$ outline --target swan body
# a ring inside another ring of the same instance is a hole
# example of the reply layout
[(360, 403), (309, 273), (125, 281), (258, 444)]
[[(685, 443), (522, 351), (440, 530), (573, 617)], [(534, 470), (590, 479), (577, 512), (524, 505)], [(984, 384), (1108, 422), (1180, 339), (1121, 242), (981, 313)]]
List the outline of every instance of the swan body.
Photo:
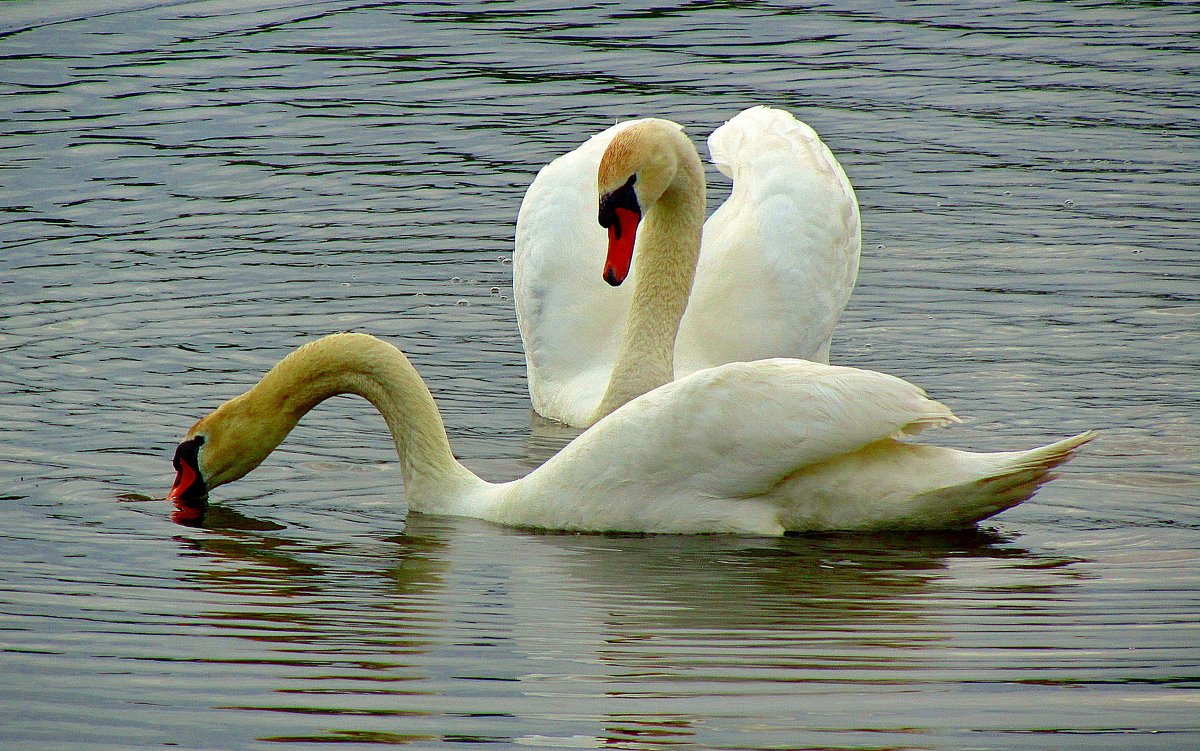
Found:
[[(703, 199), (698, 204), (704, 234), (689, 300), (674, 343), (672, 377), (724, 363), (783, 356), (828, 362), (831, 335), (852, 291), (857, 273), (860, 248), (859, 212), (854, 193), (839, 163), (813, 130), (784, 111), (760, 106), (745, 110), (713, 132), (708, 141), (713, 162), (734, 181), (731, 196), (703, 223)], [(514, 298), (526, 355), (529, 387), (534, 409), (543, 416), (578, 427), (593, 423), (612, 375), (634, 294), (625, 287), (608, 288), (599, 274), (605, 257), (605, 231), (595, 223), (597, 171), (608, 147), (620, 133), (648, 120), (619, 123), (545, 166), (528, 189), (518, 216), (514, 260)], [(653, 252), (641, 238), (634, 255)], [(630, 277), (636, 286), (639, 275), (636, 262)]]
[(788, 531), (827, 531), (961, 528), (1026, 500), (1092, 436), (1090, 432), (1027, 451), (976, 453), (903, 442), (902, 436), (957, 421), (951, 411), (902, 379), (871, 371), (790, 359), (727, 364), (688, 375), (632, 400), (592, 426), (550, 460), (523, 478), (500, 484), (485, 483), (454, 458), (434, 399), (402, 351), (366, 334), (334, 334), (302, 346), (279, 363), (257, 385), (195, 423), (175, 453), (176, 480), (168, 496), (177, 505), (176, 520), (192, 524), (203, 518), (208, 491), (245, 475), (265, 459), (309, 410), (336, 394), (363, 395), (382, 413), (393, 437), (411, 511), (466, 516), (519, 527), (599, 532), (783, 534)]

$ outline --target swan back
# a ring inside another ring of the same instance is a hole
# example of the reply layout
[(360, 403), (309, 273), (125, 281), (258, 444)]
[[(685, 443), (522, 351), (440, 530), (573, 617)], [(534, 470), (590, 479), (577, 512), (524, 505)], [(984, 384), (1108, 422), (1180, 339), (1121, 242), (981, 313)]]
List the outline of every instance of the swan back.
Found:
[[(811, 128), (781, 110), (754, 106), (733, 118), (710, 137), (710, 151), (719, 168), (735, 180), (732, 194), (706, 224), (692, 292), (674, 345), (673, 376), (728, 362), (785, 356), (827, 361), (831, 336), (852, 291), (859, 259), (858, 206), (841, 166)], [(602, 155), (616, 134), (644, 120), (616, 124), (543, 168), (526, 193), (518, 216), (513, 268), (518, 323), (525, 348), (530, 395), (535, 410), (543, 416), (577, 426), (588, 424), (609, 382), (638, 275), (635, 267), (624, 285), (611, 289), (601, 279), (606, 249), (605, 231), (596, 222), (596, 178)]]
[[(954, 421), (953, 413), (908, 382), (884, 374), (796, 360), (776, 359), (747, 363), (732, 363), (692, 374), (639, 397), (598, 422), (532, 474), (519, 481), (511, 500), (494, 508), (495, 522), (514, 523), (524, 513), (527, 526), (600, 530), (633, 529), (656, 532), (733, 532), (778, 535), (793, 499), (774, 491), (798, 468), (822, 463), (888, 437)], [(562, 503), (561, 488), (572, 487), (571, 503)]]

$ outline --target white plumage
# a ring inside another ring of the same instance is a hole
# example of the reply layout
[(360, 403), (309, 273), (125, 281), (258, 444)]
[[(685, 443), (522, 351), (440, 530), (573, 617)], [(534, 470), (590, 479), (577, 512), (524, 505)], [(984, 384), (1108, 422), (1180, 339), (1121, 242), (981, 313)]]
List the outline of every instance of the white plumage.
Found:
[[(858, 208), (852, 188), (837, 160), (812, 129), (782, 110), (756, 106), (741, 113), (716, 130), (709, 139), (710, 154), (720, 170), (734, 181), (731, 195), (706, 222), (693, 289), (675, 344), (674, 369), (676, 377), (722, 363), (784, 356), (827, 362), (832, 333), (854, 287), (861, 247)], [(597, 223), (597, 167), (614, 136), (640, 120), (615, 125), (544, 167), (528, 189), (518, 216), (514, 260), (514, 290), (518, 320), (526, 354), (530, 394), (535, 410), (546, 417), (577, 426), (588, 424), (609, 381), (629, 312), (632, 283), (613, 290), (601, 280), (606, 245), (605, 232)]]
[[(592, 188), (614, 211), (607, 217), (618, 251), (627, 252), (633, 232), (636, 282), (602, 397), (585, 420), (594, 424), (529, 476), (495, 485), (477, 477), (454, 458), (434, 399), (404, 354), (387, 343), (363, 334), (331, 335), (292, 352), (249, 391), (197, 422), (176, 454), (177, 478), (170, 494), (182, 522), (203, 517), (207, 490), (242, 477), (266, 458), (305, 414), (323, 400), (340, 393), (360, 394), (379, 408), (393, 436), (412, 511), (470, 516), (510, 525), (562, 530), (780, 535), (787, 531), (938, 529), (968, 526), (1025, 500), (1092, 436), (1086, 433), (1033, 450), (984, 454), (903, 442), (903, 436), (956, 421), (950, 410), (907, 382), (885, 374), (792, 358), (774, 358), (714, 365), (672, 380), (673, 351), (701, 248), (704, 178), (695, 148), (675, 123), (648, 119), (620, 130), (603, 151)], [(567, 272), (578, 259), (566, 252), (538, 268), (544, 274), (518, 276), (526, 305), (546, 317), (555, 306), (583, 326), (596, 326), (597, 317), (562, 287), (542, 282), (574, 278)], [(603, 373), (609, 339), (588, 348), (556, 329), (551, 336), (532, 336), (531, 362), (573, 362), (582, 374)], [(842, 215), (806, 222), (815, 245), (840, 258), (829, 239), (853, 223), (857, 259), (857, 212), (847, 209)], [(721, 164), (757, 173), (772, 172), (731, 154), (742, 147), (733, 134), (718, 135)], [(734, 214), (761, 208), (765, 201), (734, 197), (726, 206)], [(742, 191), (772, 181), (741, 180)], [(764, 260), (771, 255), (765, 242), (754, 249)], [(585, 376), (577, 374), (559, 384), (578, 385)], [(755, 288), (746, 294), (766, 298), (766, 292)]]

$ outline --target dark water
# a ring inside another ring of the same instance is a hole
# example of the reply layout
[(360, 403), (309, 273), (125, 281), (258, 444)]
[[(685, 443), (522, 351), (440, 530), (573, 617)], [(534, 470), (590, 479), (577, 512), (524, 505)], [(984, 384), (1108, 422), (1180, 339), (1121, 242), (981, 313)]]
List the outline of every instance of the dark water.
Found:
[[(551, 3), (113, 2), (8, 2), (0, 5), (0, 599), (0, 746), (6, 749), (293, 748), (390, 744), (419, 748), (818, 749), (1182, 749), (1200, 746), (1200, 272), (1200, 84), (1197, 73), (1200, 15), (1189, 3), (923, 3), (919, 4), (605, 3), (570, 11)], [(408, 351), (440, 401), (458, 455), (490, 480), (522, 475), (555, 441), (532, 433), (510, 288), (512, 227), (522, 193), (540, 165), (621, 117), (658, 115), (684, 122), (697, 139), (754, 103), (780, 105), (816, 127), (844, 164), (863, 204), (864, 258), (858, 287), (835, 344), (834, 360), (905, 375), (973, 420), (940, 436), (950, 444), (1002, 450), (1098, 427), (1104, 436), (1036, 499), (965, 535), (763, 539), (536, 535), (470, 521), (406, 516), (399, 474), (382, 422), (365, 403), (343, 398), (320, 407), (253, 476), (221, 490), (208, 530), (172, 525), (164, 502), (173, 445), (196, 417), (246, 387), (295, 344), (324, 333), (354, 328), (387, 337)]]

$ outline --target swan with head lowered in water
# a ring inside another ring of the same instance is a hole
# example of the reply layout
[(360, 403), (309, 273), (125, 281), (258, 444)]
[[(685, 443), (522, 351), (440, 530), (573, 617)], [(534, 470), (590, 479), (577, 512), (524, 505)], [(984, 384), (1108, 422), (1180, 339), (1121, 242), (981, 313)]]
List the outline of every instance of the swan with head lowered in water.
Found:
[[(854, 192), (839, 163), (812, 128), (782, 110), (759, 106), (743, 111), (712, 133), (707, 144), (717, 167), (734, 181), (731, 195), (706, 222), (704, 169), (690, 142), (642, 140), (643, 146), (663, 153), (645, 153), (638, 185), (646, 228), (669, 222), (667, 206), (650, 207), (644, 190), (657, 167), (678, 166), (680, 182), (672, 192), (675, 209), (686, 212), (691, 242), (703, 227), (694, 278), (678, 330), (666, 380), (723, 363), (783, 356), (828, 362), (831, 335), (854, 287), (860, 252), (859, 212)], [(607, 149), (620, 133), (648, 121), (631, 121), (615, 125), (544, 167), (526, 192), (517, 221), (513, 271), (517, 316), (525, 350), (530, 395), (535, 411), (548, 418), (581, 428), (596, 420), (604, 393), (619, 375), (613, 374), (632, 300), (629, 284), (614, 290), (604, 284), (620, 284), (625, 275), (614, 267), (602, 281), (600, 269), (605, 257), (605, 232), (595, 223), (597, 170)], [(653, 255), (652, 244), (668, 234), (660, 226), (653, 236), (639, 235), (637, 255)], [(617, 389), (629, 394), (640, 389), (635, 381)], [(636, 282), (641, 276), (636, 262), (629, 281)]]
[(382, 414), (393, 438), (411, 512), (466, 516), (519, 527), (597, 532), (714, 533), (777, 535), (789, 532), (964, 528), (1025, 500), (1091, 437), (1090, 432), (1027, 451), (976, 453), (904, 442), (900, 437), (956, 420), (949, 410), (906, 381), (876, 372), (787, 359), (728, 364), (693, 373), (634, 399), (603, 418), (526, 477), (500, 484), (486, 483), (454, 458), (438, 409), (427, 387), (400, 350), (369, 335), (348, 333), (325, 336), (290, 353), (252, 388), (198, 421), (175, 450), (176, 477), (168, 497), (176, 506), (174, 519), (186, 524), (203, 520), (210, 490), (238, 479), (260, 464), (312, 408), (336, 394), (357, 394), (369, 400)]

